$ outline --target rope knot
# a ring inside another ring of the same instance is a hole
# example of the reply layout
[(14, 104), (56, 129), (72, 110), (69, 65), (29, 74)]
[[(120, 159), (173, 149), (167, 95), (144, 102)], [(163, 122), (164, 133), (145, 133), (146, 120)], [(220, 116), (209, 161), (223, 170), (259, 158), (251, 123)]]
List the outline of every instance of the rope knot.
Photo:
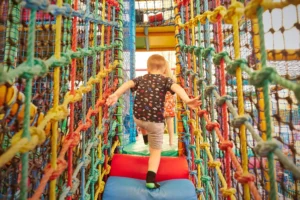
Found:
[(262, 1), (263, 0), (253, 0), (249, 2), (246, 7), (244, 12), (246, 17), (250, 19), (255, 19), (257, 16), (257, 10), (260, 5), (261, 5)]
[(205, 48), (202, 54), (204, 58), (207, 58), (209, 54), (210, 56), (214, 51), (215, 53), (215, 49), (212, 47), (207, 47), (209, 48)]
[(218, 6), (218, 7), (214, 9), (214, 11), (209, 14), (211, 15), (208, 15), (208, 18), (211, 23), (216, 23), (224, 17), (227, 12), (226, 8), (223, 6)]
[(82, 99), (82, 92), (79, 90), (75, 90), (74, 93), (76, 94), (72, 94), (69, 92), (66, 93), (65, 96), (64, 100), (71, 103), (74, 103)]
[(238, 128), (246, 122), (251, 120), (250, 116), (248, 115), (241, 115), (243, 116), (239, 116), (233, 119), (232, 123), (235, 128)]
[(236, 189), (234, 188), (221, 188), (220, 190), (222, 194), (224, 197), (228, 197), (233, 195), (236, 194)]
[(103, 99), (98, 99), (96, 103), (96, 107), (100, 107), (104, 105), (105, 105), (105, 100)]
[(266, 157), (269, 153), (273, 152), (273, 151), (281, 146), (280, 142), (274, 139), (267, 141), (262, 141), (258, 142), (258, 144), (254, 147), (254, 151), (259, 155), (262, 157)]
[(80, 132), (79, 134), (76, 130), (72, 135), (70, 134), (67, 135), (64, 142), (67, 143), (70, 141), (71, 141), (70, 148), (72, 148), (78, 145), (80, 141)]
[(235, 16), (237, 19), (238, 20), (242, 17), (244, 9), (244, 5), (243, 4), (239, 2), (234, 2), (236, 3), (232, 3), (229, 7), (225, 16), (224, 17), (224, 22), (228, 24), (233, 24), (234, 20), (233, 20)]
[(208, 124), (207, 122), (206, 129), (207, 130), (210, 132), (212, 131), (216, 128), (220, 128), (220, 126), (218, 122), (209, 122)]
[(231, 100), (232, 98), (232, 97), (228, 95), (223, 95), (225, 96), (220, 96), (222, 97), (217, 98), (216, 103), (218, 106), (222, 106), (225, 102), (226, 103), (227, 100)]
[(201, 149), (205, 149), (206, 147), (210, 147), (210, 144), (208, 143), (202, 143), (200, 144), (199, 145), (200, 150)]
[(214, 85), (209, 85), (211, 86), (206, 86), (205, 89), (205, 94), (206, 96), (211, 95), (213, 90), (217, 89), (218, 88)]
[[(21, 75), (21, 77), (25, 78), (26, 79), (34, 77), (35, 75), (39, 76), (43, 76), (47, 74), (48, 70), (48, 66), (45, 61), (44, 61), (40, 59), (34, 58), (34, 66), (30, 68), (28, 68), (28, 62), (25, 62), (21, 64), (18, 68), (25, 69)], [(10, 80), (9, 82), (11, 82)]]
[(206, 23), (207, 15), (205, 15), (204, 13), (200, 15), (198, 15), (195, 17), (197, 20), (198, 21), (203, 25)]
[(48, 111), (51, 113), (53, 113), (53, 117), (50, 119), (53, 121), (59, 121), (67, 117), (69, 112), (67, 111), (69, 110), (65, 107), (61, 105), (62, 106), (59, 106), (55, 109), (53, 108)]
[(256, 87), (263, 87), (265, 81), (271, 81), (271, 78), (272, 76), (277, 74), (276, 69), (271, 67), (265, 67), (260, 70), (252, 72), (251, 77), (250, 75), (249, 83), (255, 86)]
[(213, 60), (214, 64), (219, 65), (220, 65), (221, 60), (225, 58), (225, 57), (229, 57), (229, 55), (227, 51), (225, 51), (214, 55), (213, 58)]
[(100, 194), (103, 193), (105, 186), (105, 182), (103, 181), (101, 181), (100, 186), (97, 186), (101, 189), (99, 189), (100, 193), (99, 191)]
[(202, 47), (195, 47), (194, 52), (195, 55), (197, 55), (201, 54), (204, 48)]
[[(20, 152), (22, 153), (25, 153), (29, 151), (34, 149), (37, 145), (41, 145), (46, 139), (46, 135), (45, 131), (39, 128), (35, 127), (30, 127), (29, 130), (31, 137), (29, 141), (27, 138), (27, 142), (23, 144), (24, 145), (20, 148)], [(18, 142), (22, 139), (25, 139), (23, 138), (22, 138), (23, 130), (21, 130), (12, 137), (11, 144), (12, 146), (17, 145)]]
[(199, 117), (203, 117), (204, 115), (208, 115), (208, 111), (206, 110), (200, 110), (199, 108), (198, 115)]
[(195, 164), (200, 165), (198, 164), (202, 164), (203, 160), (201, 159), (195, 159)]
[(70, 54), (71, 59), (74, 59), (82, 57), (81, 56), (81, 55), (80, 51), (76, 51), (74, 52), (71, 50), (67, 50), (67, 53)]
[(233, 143), (231, 141), (227, 140), (220, 142), (219, 145), (220, 150), (224, 151), (227, 150), (229, 149), (227, 148), (233, 148)]
[(235, 75), (237, 68), (238, 68), (244, 65), (247, 65), (247, 60), (243, 59), (238, 59), (234, 61), (227, 65), (226, 70), (230, 75)]
[(200, 86), (201, 86), (204, 80), (204, 78), (200, 77), (199, 77), (197, 81), (197, 85)]
[(196, 188), (196, 193), (200, 194), (204, 193), (205, 189), (202, 187), (200, 188)]
[(234, 174), (234, 178), (240, 183), (245, 184), (251, 182), (253, 182), (255, 180), (255, 176), (247, 172), (248, 173), (244, 173), (241, 171), (239, 171)]
[(201, 181), (204, 183), (206, 183), (212, 180), (211, 179), (209, 176), (203, 175), (202, 177), (201, 175)]
[(197, 137), (201, 135), (200, 129), (196, 129), (195, 131), (194, 129), (194, 133), (195, 137)]
[(221, 167), (221, 165), (222, 165), (220, 161), (210, 161), (209, 163), (208, 161), (208, 166), (212, 168)]
[(49, 171), (51, 171), (52, 172), (50, 177), (49, 180), (54, 180), (58, 178), (67, 167), (68, 166), (67, 162), (63, 159), (58, 159), (57, 162), (57, 169), (55, 170), (52, 168), (50, 163), (46, 166), (45, 171), (45, 175), (47, 172), (50, 173)]

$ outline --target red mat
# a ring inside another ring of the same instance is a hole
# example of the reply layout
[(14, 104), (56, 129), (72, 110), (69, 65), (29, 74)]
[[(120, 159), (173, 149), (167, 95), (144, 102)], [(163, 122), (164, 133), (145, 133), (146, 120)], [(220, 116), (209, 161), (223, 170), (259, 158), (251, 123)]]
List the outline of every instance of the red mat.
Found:
[[(115, 154), (113, 158), (111, 167), (110, 176), (116, 176), (132, 178), (145, 180), (148, 167), (148, 161), (149, 157), (144, 156), (140, 156), (121, 154)], [(174, 179), (188, 179), (189, 177), (188, 166), (187, 161), (185, 157), (162, 157), (160, 163), (156, 178), (156, 181), (162, 181)]]

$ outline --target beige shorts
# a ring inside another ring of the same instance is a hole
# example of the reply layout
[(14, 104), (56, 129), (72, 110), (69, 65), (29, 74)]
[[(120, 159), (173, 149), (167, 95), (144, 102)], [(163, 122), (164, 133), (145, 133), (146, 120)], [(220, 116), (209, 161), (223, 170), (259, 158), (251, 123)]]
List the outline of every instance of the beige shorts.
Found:
[(134, 118), (134, 120), (137, 126), (141, 128), (146, 130), (148, 134), (148, 138), (149, 146), (154, 149), (162, 149), (163, 140), (164, 128), (164, 123), (159, 123), (144, 121)]

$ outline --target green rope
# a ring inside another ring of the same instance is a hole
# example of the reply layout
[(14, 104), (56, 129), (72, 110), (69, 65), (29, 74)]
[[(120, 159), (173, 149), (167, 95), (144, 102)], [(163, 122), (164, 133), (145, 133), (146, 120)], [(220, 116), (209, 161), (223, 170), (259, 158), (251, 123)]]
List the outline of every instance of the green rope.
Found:
[[(267, 140), (272, 140), (272, 122), (270, 114), (270, 103), (269, 94), (269, 82), (267, 79), (264, 83), (263, 89), (264, 101), (265, 105), (264, 108), (264, 112), (266, 120), (266, 130)], [(259, 30), (260, 43), (261, 55), (262, 68), (266, 67), (266, 60), (267, 56), (266, 53), (264, 35), (263, 14), (263, 7), (260, 6), (257, 11)], [(270, 179), (271, 190), (270, 193), (270, 199), (277, 199), (277, 186), (275, 176), (274, 156), (272, 152), (270, 152), (267, 157), (268, 159), (268, 168), (269, 166), (268, 172)]]
[[(118, 87), (122, 85), (123, 83), (123, 78), (120, 77), (124, 77), (123, 74), (122, 67), (123, 69), (123, 32), (119, 30), (123, 30), (123, 13), (124, 7), (123, 0), (120, 0), (119, 3), (121, 9), (120, 10), (118, 14), (117, 23), (118, 21), (119, 29), (116, 31), (118, 34), (117, 42), (119, 46), (117, 56), (119, 63), (117, 71), (118, 77)], [(116, 112), (118, 124), (117, 133), (120, 142), (120, 146), (122, 147), (123, 141), (122, 143), (123, 127), (123, 118), (122, 114), (123, 110), (122, 106), (124, 105), (124, 100), (122, 96), (118, 101), (117, 114)], [(122, 153), (122, 149), (121, 147), (120, 150), (119, 148), (121, 154)]]
[[(7, 22), (6, 36), (5, 47), (4, 66), (8, 72), (11, 68), (14, 68), (15, 59), (17, 56), (18, 50), (19, 31), (18, 29), (20, 21), (20, 8), (21, 8), (20, 4), (11, 0), (9, 2), (9, 9), (8, 16), (11, 16)], [(0, 71), (0, 75), (1, 77), (1, 73)]]
[(267, 67), (265, 63), (264, 67), (260, 70), (254, 71), (252, 71), (248, 64), (246, 59), (238, 59), (234, 61), (231, 60), (227, 52), (225, 52), (227, 51), (216, 54), (212, 51), (213, 57), (213, 62), (217, 65), (219, 64), (221, 59), (225, 59), (224, 60), (226, 64), (226, 69), (229, 74), (234, 75), (237, 68), (239, 67), (249, 75), (249, 83), (255, 86), (256, 87), (263, 87), (266, 80), (270, 81), (268, 82), (273, 82), (282, 86), (294, 92), (295, 96), (299, 102), (300, 100), (300, 84), (293, 82), (282, 77), (278, 74), (275, 68), (271, 67)]
[[(203, 60), (202, 56), (203, 48), (201, 48), (201, 25), (199, 21), (198, 21), (197, 25), (198, 27), (198, 48), (194, 49), (194, 52), (195, 54), (198, 58), (198, 65), (200, 68), (199, 73), (201, 78), (202, 77), (204, 76), (203, 67), (202, 69), (203, 64)], [(207, 156), (206, 152), (205, 150), (201, 150), (203, 155), (204, 165), (203, 167), (203, 164), (201, 168), (204, 176), (208, 176)], [(201, 118), (200, 121), (201, 128), (202, 130), (202, 135), (205, 143), (207, 141), (206, 134), (206, 122), (204, 118)], [(209, 199), (209, 192), (212, 194), (209, 189), (209, 186), (211, 189), (211, 185), (208, 183), (210, 182), (203, 182), (204, 185), (205, 183), (205, 199)], [(205, 98), (204, 100), (204, 95), (201, 95), (201, 100), (202, 102), (201, 109), (205, 109), (206, 105)], [(197, 0), (196, 5), (197, 3), (197, 15), (199, 15), (201, 11), (200, 10), (200, 0)], [(204, 87), (202, 83), (200, 87), (201, 94), (204, 94)]]
[[(97, 166), (94, 161), (98, 159), (95, 159), (96, 154), (95, 153), (95, 146), (93, 146), (93, 147), (91, 150), (91, 167), (90, 176), (93, 177), (95, 176), (95, 172), (94, 168), (97, 167)], [(97, 59), (97, 55), (96, 52), (93, 56), (93, 60), (92, 73), (93, 78), (97, 77), (96, 76)], [(96, 93), (96, 86), (94, 83), (92, 90), (92, 109), (95, 109)], [(96, 132), (95, 125), (95, 118), (96, 117), (92, 116), (92, 126), (91, 128), (92, 138), (95, 139), (95, 130)], [(93, 38), (94, 36), (94, 46), (98, 45), (97, 44), (97, 34), (98, 26), (94, 24), (94, 34)], [(98, 180), (96, 179), (92, 184), (90, 190), (91, 195), (91, 199), (94, 200), (95, 186), (95, 182)], [(98, 0), (96, 0), (95, 5), (94, 15), (98, 14), (97, 13), (97, 9), (99, 5), (99, 4)]]
[[(25, 106), (24, 117), (23, 132), (22, 137), (28, 139), (29, 141), (31, 137), (29, 132), (30, 124), (30, 111), (32, 92), (32, 77), (30, 77), (26, 79), (25, 93)], [(27, 62), (28, 66), (31, 67), (34, 65), (34, 54), (35, 34), (36, 12), (36, 10), (31, 10), (30, 16), (29, 27), (28, 41)], [(21, 155), (22, 165), (21, 184), (21, 188), (20, 199), (23, 200), (27, 199), (28, 171), (29, 165), (28, 161), (29, 153), (25, 153)]]
[(0, 71), (0, 84), (9, 83), (9, 84), (13, 84), (14, 83), (14, 79), (20, 77), (27, 78), (33, 76), (44, 76), (47, 74), (50, 67), (60, 67), (65, 66), (71, 63), (72, 58), (81, 58), (87, 56), (93, 56), (93, 54), (102, 51), (110, 50), (111, 49), (119, 46), (120, 45), (116, 43), (112, 43), (111, 45), (103, 47), (104, 46), (98, 46), (91, 48), (86, 49), (82, 49), (78, 48), (79, 49), (75, 52), (74, 52), (70, 50), (64, 53), (61, 53), (61, 58), (56, 60), (55, 56), (51, 56), (50, 58), (46, 60), (42, 60), (37, 58), (33, 58), (34, 62), (32, 66), (28, 65), (28, 61), (21, 64), (15, 69), (13, 69), (8, 72), (2, 71), (2, 74)]

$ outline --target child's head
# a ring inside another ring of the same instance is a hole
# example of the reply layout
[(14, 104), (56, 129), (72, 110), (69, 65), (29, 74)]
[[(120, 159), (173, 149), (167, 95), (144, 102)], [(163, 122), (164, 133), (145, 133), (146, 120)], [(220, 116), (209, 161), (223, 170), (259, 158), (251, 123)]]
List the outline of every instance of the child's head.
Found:
[(147, 69), (149, 73), (155, 72), (158, 73), (164, 74), (166, 69), (166, 65), (167, 63), (164, 57), (160, 55), (156, 54), (155, 54), (151, 56), (150, 56), (147, 61)]

